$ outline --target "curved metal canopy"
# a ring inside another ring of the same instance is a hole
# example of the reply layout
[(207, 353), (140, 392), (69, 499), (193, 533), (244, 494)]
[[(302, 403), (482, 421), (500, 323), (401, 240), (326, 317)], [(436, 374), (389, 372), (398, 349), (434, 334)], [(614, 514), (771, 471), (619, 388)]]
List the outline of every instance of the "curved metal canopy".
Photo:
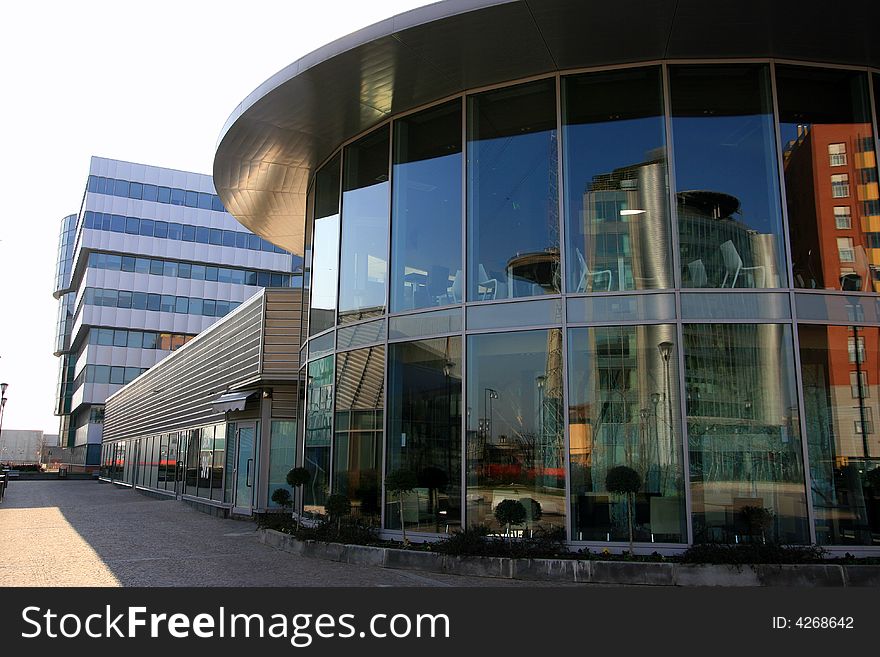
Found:
[(214, 163), (214, 184), (227, 209), (248, 229), (293, 252), (302, 255), (306, 189), (312, 170), (343, 142), (390, 116), (465, 90), (559, 70), (662, 59), (767, 57), (880, 67), (880, 1), (850, 0), (842, 12), (824, 0), (635, 0), (630, 3), (612, 3), (596, 0), (447, 0), (393, 17), (326, 45), (286, 67), (257, 88), (232, 113), (222, 131)]

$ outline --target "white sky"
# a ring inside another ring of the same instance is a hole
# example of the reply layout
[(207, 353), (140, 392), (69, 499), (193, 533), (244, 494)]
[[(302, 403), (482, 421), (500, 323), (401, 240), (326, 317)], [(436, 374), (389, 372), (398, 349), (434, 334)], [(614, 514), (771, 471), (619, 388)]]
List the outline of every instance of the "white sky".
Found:
[(216, 139), (227, 117), (242, 99), (273, 73), (321, 45), (365, 26), (429, 2), (414, 0), (383, 0), (378, 4), (352, 0), (211, 0), (154, 0), (150, 2), (30, 0), (3, 3), (0, 12), (0, 172), (7, 211), (0, 221), (0, 381), (9, 383), (3, 428), (58, 432), (58, 419), (53, 415), (58, 359), (52, 355), (58, 302), (52, 298), (60, 219), (79, 210), (91, 155), (211, 174)]

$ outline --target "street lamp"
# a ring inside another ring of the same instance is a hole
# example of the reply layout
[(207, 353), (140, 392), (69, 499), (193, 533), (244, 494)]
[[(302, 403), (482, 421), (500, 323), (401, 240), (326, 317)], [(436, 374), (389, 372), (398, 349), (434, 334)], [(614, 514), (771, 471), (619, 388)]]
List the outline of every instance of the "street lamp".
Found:
[(7, 402), (7, 398), (5, 394), (8, 387), (8, 383), (0, 383), (0, 438), (2, 438), (2, 426), (5, 406)]

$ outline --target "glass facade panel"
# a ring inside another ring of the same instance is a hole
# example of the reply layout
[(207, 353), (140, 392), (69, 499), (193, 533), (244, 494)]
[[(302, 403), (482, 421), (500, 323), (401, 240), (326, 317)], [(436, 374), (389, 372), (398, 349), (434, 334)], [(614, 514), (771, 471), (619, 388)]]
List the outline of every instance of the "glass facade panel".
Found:
[(384, 341), (386, 332), (386, 319), (381, 319), (363, 323), (353, 326), (341, 328), (337, 331), (337, 350), (345, 350), (378, 342)]
[(662, 82), (660, 66), (642, 69), (630, 69), (564, 77), (562, 84), (563, 102), (564, 178), (566, 194), (567, 292), (576, 293), (672, 287), (673, 283)]
[(338, 273), (339, 236), (340, 157), (337, 155), (316, 174), (314, 190), (315, 216), (313, 228), (312, 257), (310, 287), (310, 300), (309, 335), (314, 335), (332, 327), (336, 321), (336, 308)]
[(551, 324), (560, 324), (562, 320), (562, 299), (545, 299), (530, 301), (516, 302), (493, 305), (470, 306), (466, 310), (467, 330), (477, 330), (495, 328), (537, 326)]
[[(468, 296), (469, 301), (524, 297), (560, 292), (558, 181), (555, 80), (549, 79), (482, 93), (468, 98)], [(457, 289), (454, 280), (450, 288)]]
[(194, 429), (186, 432), (187, 436), (187, 445), (184, 481), (184, 490), (187, 495), (198, 496), (199, 461), (200, 451), (200, 444), (201, 429)]
[(672, 321), (676, 318), (675, 297), (670, 294), (651, 294), (649, 295), (632, 295), (612, 296), (606, 295), (588, 298), (568, 298), (567, 303), (567, 323), (607, 323), (627, 321)]
[[(880, 355), (880, 329), (854, 326), (820, 326), (800, 325), (798, 329), (804, 393), (804, 402), (816, 538), (819, 545), (880, 545), (880, 445), (875, 418), (880, 418)], [(865, 348), (854, 349), (856, 343)]]
[[(676, 328), (671, 325), (582, 328), (569, 330), (569, 430), (571, 474), (572, 539), (577, 540), (606, 541), (628, 541), (631, 515), (634, 541), (653, 543), (686, 543), (686, 516), (681, 443), (677, 357), (674, 346)], [(609, 493), (605, 483), (609, 470), (623, 465), (637, 473), (641, 487), (630, 504), (624, 495)]]
[[(392, 269), (391, 312), (461, 303), (461, 274), (462, 156), (461, 101), (457, 100), (398, 120), (394, 125), (394, 141), (392, 225)], [(454, 283), (459, 280), (458, 298), (455, 298)]]
[(809, 543), (806, 507), (804, 473), (794, 370), (791, 327), (777, 324), (684, 325), (685, 381), (694, 542), (717, 542), (772, 541), (785, 544)]
[(336, 355), (336, 390), (334, 426), (333, 492), (345, 496), (352, 502), (352, 515), (369, 524), (378, 525), (381, 506), (381, 469), (383, 428), (385, 347), (372, 347), (343, 353)]
[(530, 531), (541, 525), (547, 527), (565, 527), (565, 473), (562, 333), (560, 329), (471, 336), (467, 338), (467, 390), (466, 493), (468, 525), (484, 524), (496, 530), (501, 530), (494, 516), (495, 507), (505, 499), (519, 500), (526, 507), (527, 519), (523, 529)]
[(270, 507), (276, 508), (280, 505), (270, 500), (275, 490), (282, 488), (290, 492), (292, 502), (296, 492), (287, 484), (286, 477), (288, 472), (295, 466), (296, 456), (296, 421), (280, 420), (272, 420), (271, 428), (267, 500)]
[(850, 296), (800, 293), (795, 295), (795, 301), (798, 318), (802, 320), (824, 320), (840, 323), (851, 323), (855, 322), (880, 323), (880, 299), (868, 296)]
[(426, 337), (448, 333), (460, 332), (462, 328), (462, 312), (460, 308), (442, 310), (395, 317), (389, 320), (389, 338)]
[(226, 454), (226, 428), (224, 424), (215, 425), (211, 480), (211, 499), (223, 502), (224, 496), (223, 479)]
[(683, 287), (744, 288), (765, 288), (786, 285), (783, 233), (769, 64), (705, 66), (670, 66), (669, 70), (682, 281)]
[(385, 310), (387, 271), (389, 204), (389, 129), (384, 126), (346, 148), (344, 154), (341, 249), (339, 295), (339, 322), (344, 323), (381, 314)]
[(785, 293), (701, 293), (682, 293), (681, 298), (681, 310), (683, 319), (694, 319), (709, 320), (716, 319), (775, 320), (790, 319), (790, 297)]
[(877, 167), (867, 74), (863, 72), (779, 65), (776, 69), (781, 140), (784, 147), (785, 188), (790, 226), (791, 248), (795, 288), (880, 292), (880, 277), (877, 272), (878, 257), (871, 239), (880, 225)]
[(323, 513), (330, 483), (330, 458), (334, 380), (334, 356), (327, 356), (308, 365), (304, 458), (303, 465), (309, 471), (311, 476), (307, 485), (303, 486), (303, 512)]
[(433, 533), (450, 532), (461, 525), (461, 417), (462, 359), (460, 336), (389, 345), (388, 365), (388, 434), (386, 458), (386, 471), (408, 470), (416, 476), (417, 487), (399, 502), (386, 495), (385, 526), (390, 529), (400, 529), (402, 517), (407, 529)]

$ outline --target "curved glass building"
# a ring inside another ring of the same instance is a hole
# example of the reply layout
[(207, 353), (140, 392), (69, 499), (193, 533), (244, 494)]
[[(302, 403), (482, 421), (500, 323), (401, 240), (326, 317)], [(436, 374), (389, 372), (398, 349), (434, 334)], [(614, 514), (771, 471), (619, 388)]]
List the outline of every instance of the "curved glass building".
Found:
[[(539, 526), (564, 528), (572, 546), (622, 547), (628, 541), (627, 498), (609, 491), (608, 472), (624, 465), (639, 475), (633, 513), (635, 539), (643, 550), (678, 550), (691, 543), (764, 540), (872, 552), (880, 546), (880, 313), (880, 199), (875, 138), (880, 77), (876, 2), (851, 2), (859, 21), (813, 16), (786, 0), (769, 9), (761, 2), (640, 2), (644, 11), (622, 13), (603, 3), (470, 1), (431, 4), (335, 42), (284, 69), (243, 101), (223, 130), (215, 162), (215, 185), (226, 207), (250, 230), (305, 257), (311, 298), (302, 360), (306, 392), (297, 460), (314, 474), (301, 500), (306, 511), (320, 511), (331, 492), (349, 496), (356, 514), (386, 530), (435, 535), (478, 523), (497, 528), (493, 510), (503, 499), (521, 499), (527, 510), (526, 532)], [(401, 469), (415, 473), (419, 485), (402, 502), (383, 490), (384, 476)]]

